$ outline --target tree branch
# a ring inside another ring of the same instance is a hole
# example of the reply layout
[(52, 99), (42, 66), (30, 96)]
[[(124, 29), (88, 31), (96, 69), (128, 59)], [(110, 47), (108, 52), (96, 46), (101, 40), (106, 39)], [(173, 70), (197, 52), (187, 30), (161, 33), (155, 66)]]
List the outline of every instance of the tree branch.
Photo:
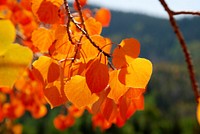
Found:
[(192, 86), (196, 101), (198, 104), (198, 99), (200, 96), (198, 91), (198, 87), (197, 80), (196, 80), (193, 66), (191, 56), (190, 58), (190, 54), (185, 41), (183, 36), (176, 22), (176, 21), (173, 16), (175, 12), (174, 12), (171, 10), (170, 9), (165, 1), (166, 0), (159, 0), (161, 4), (164, 8), (168, 14), (169, 15), (169, 19), (172, 27), (181, 46), (182, 50), (184, 54), (188, 69), (191, 82)]
[[(76, 22), (70, 12), (67, 0), (64, 0), (65, 8), (67, 12), (68, 15), (68, 19), (71, 19), (67, 21), (69, 22), (67, 23), (71, 22), (70, 21), (74, 23), (77, 28), (82, 32), (82, 35), (83, 33), (86, 37), (94, 47), (98, 49), (98, 51), (104, 54), (105, 56), (110, 57), (111, 57), (111, 55), (102, 50), (97, 44), (96, 46), (96, 44), (90, 37), (87, 31), (86, 26), (85, 26), (83, 17), (80, 2), (79, 4), (79, 0), (76, 0), (77, 5), (79, 14), (81, 21), (81, 25), (82, 23), (83, 28)], [(68, 33), (68, 34), (70, 38), (70, 33)], [(69, 24), (66, 25), (69, 27)], [(72, 42), (72, 38), (70, 41)], [(69, 32), (69, 29), (68, 30)]]
[(183, 14), (188, 15), (196, 15), (200, 16), (200, 12), (196, 12), (188, 11), (178, 11), (174, 12), (176, 11), (171, 11), (173, 15), (185, 15)]

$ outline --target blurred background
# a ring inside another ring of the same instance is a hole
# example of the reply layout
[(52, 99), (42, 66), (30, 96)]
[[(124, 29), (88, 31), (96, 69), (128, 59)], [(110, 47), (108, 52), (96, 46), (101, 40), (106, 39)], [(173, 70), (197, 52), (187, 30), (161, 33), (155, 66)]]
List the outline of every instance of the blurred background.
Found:
[[(53, 123), (53, 118), (59, 113), (59, 108), (56, 108), (50, 111), (44, 118), (37, 120), (32, 119), (30, 115), (27, 113), (24, 118), (16, 121), (24, 124), (24, 134), (63, 134), (61, 133), (70, 134), (89, 134), (93, 133), (116, 134), (193, 134), (200, 134), (200, 128), (196, 119), (196, 104), (187, 70), (187, 66), (185, 62), (181, 48), (170, 25), (167, 14), (160, 4), (158, 0), (93, 0), (89, 0), (90, 7), (95, 8), (97, 5), (109, 8), (112, 12), (111, 25), (103, 30), (103, 35), (112, 39), (115, 44), (116, 45), (120, 43), (122, 39), (126, 38), (133, 37), (139, 40), (141, 44), (141, 52), (140, 57), (144, 57), (151, 60), (154, 66), (153, 73), (145, 94), (145, 111), (138, 111), (129, 119), (124, 127), (118, 128), (114, 125), (105, 132), (101, 132), (98, 128), (96, 129), (92, 128), (91, 120), (91, 116), (86, 112), (83, 117), (77, 120), (74, 126), (64, 131), (59, 131), (54, 128)], [(200, 17), (189, 16), (182, 16), (177, 17), (177, 21), (184, 36), (192, 57), (198, 82), (200, 82)], [(169, 7), (176, 11), (183, 10), (200, 11), (200, 1), (196, 0), (172, 0), (174, 1), (167, 0)]]

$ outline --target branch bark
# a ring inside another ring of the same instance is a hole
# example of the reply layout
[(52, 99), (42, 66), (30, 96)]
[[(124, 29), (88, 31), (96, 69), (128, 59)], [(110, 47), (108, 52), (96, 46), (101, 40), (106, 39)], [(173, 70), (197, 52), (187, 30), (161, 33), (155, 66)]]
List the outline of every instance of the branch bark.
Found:
[(191, 57), (185, 41), (183, 36), (176, 22), (176, 21), (173, 16), (179, 14), (183, 14), (187, 13), (190, 14), (192, 13), (184, 12), (177, 12), (177, 13), (173, 11), (170, 9), (165, 1), (166, 0), (159, 0), (161, 4), (165, 10), (168, 14), (169, 16), (169, 20), (173, 29), (180, 44), (187, 64), (189, 74), (192, 86), (193, 91), (195, 96), (196, 102), (199, 103), (198, 100), (200, 96), (199, 93), (199, 89), (195, 75)]

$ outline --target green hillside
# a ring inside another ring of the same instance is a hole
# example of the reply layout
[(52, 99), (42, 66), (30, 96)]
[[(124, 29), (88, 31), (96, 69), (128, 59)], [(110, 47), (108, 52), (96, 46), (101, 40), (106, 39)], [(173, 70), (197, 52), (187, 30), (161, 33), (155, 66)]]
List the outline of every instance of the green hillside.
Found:
[[(118, 12), (112, 12), (112, 18), (111, 23), (109, 28), (104, 29), (103, 34), (113, 39), (114, 43), (120, 43), (121, 40), (125, 38), (134, 37), (138, 39), (141, 43), (141, 55), (142, 57), (146, 57), (150, 59), (155, 62), (163, 61), (178, 62), (176, 61), (182, 62), (182, 55), (180, 47), (170, 25), (169, 21), (166, 19), (157, 18), (139, 14), (128, 13)], [(192, 43), (196, 42), (200, 43), (200, 18), (186, 18), (178, 21), (178, 22), (188, 44), (188, 45)]]

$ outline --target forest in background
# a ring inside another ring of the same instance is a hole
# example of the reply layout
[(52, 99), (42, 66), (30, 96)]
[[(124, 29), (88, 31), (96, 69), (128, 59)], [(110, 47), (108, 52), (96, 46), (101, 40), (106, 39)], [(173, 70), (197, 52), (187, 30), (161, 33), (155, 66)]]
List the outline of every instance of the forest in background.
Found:
[[(130, 134), (134, 133), (165, 134), (171, 133), (172, 134), (191, 134), (200, 133), (200, 129), (196, 120), (196, 112), (195, 101), (187, 71), (187, 67), (180, 47), (167, 19), (162, 19), (139, 14), (127, 13), (112, 11), (112, 20), (109, 28), (104, 28), (103, 35), (112, 39), (115, 44), (119, 44), (122, 38), (135, 37), (141, 42), (141, 53), (140, 57), (144, 57), (151, 60), (154, 67), (153, 74), (145, 94), (145, 110), (140, 112), (136, 112), (134, 116), (129, 120), (123, 128), (112, 127), (104, 133), (108, 134), (111, 133), (119, 134), (123, 133)], [(102, 133), (98, 130), (93, 130), (90, 120), (91, 117), (87, 114), (78, 120), (75, 126), (63, 132), (60, 132), (54, 128), (52, 121), (59, 109), (55, 108), (46, 116), (38, 121), (30, 118), (28, 112), (24, 118), (17, 121), (24, 123), (24, 133), (32, 134), (41, 133), (45, 134), (56, 133), (73, 133), (77, 134), (90, 133)], [(192, 18), (187, 18), (179, 19), (178, 22), (191, 52), (198, 79), (200, 82), (200, 56), (199, 52), (200, 48), (200, 17), (194, 17)]]

